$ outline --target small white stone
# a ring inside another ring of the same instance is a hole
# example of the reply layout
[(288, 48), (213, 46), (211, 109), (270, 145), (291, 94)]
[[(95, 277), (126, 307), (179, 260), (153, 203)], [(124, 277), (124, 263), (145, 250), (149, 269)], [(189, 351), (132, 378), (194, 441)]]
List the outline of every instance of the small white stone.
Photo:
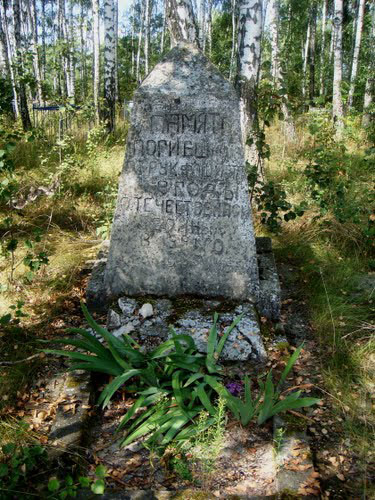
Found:
[(153, 308), (151, 304), (149, 303), (148, 303), (143, 304), (143, 305), (139, 311), (139, 314), (145, 319), (149, 317), (153, 316)]
[(112, 333), (115, 337), (119, 337), (122, 335), (127, 335), (132, 332), (134, 331), (134, 326), (130, 323), (127, 324), (112, 332)]

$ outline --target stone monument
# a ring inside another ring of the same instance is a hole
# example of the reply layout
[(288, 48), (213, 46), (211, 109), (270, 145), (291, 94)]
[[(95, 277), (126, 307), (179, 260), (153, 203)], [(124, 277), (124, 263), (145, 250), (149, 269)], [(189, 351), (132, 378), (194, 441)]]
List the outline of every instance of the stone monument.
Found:
[(105, 292), (109, 298), (124, 295), (151, 295), (174, 297), (185, 294), (257, 301), (259, 297), (259, 277), (255, 242), (241, 139), (239, 99), (233, 87), (218, 71), (199, 50), (189, 45), (179, 44), (153, 70), (135, 93), (123, 171), (120, 180), (118, 199), (104, 279)]
[(236, 316), (242, 314), (241, 321), (229, 336), (222, 355), (223, 359), (240, 361), (253, 360), (264, 362), (266, 358), (258, 320), (258, 312), (277, 321), (280, 313), (280, 288), (269, 238), (255, 238), (248, 189), (241, 130), (239, 99), (231, 83), (223, 78), (218, 71), (198, 49), (186, 44), (178, 44), (153, 70), (135, 93), (123, 170), (120, 179), (119, 191), (110, 244), (100, 252), (87, 289), (88, 306), (98, 309), (109, 305), (107, 327), (116, 336), (130, 334), (145, 346), (156, 339), (165, 340), (168, 335), (168, 326), (173, 323), (177, 334), (186, 333), (193, 337), (199, 350), (204, 351), (214, 311), (221, 311), (218, 327), (220, 335)]

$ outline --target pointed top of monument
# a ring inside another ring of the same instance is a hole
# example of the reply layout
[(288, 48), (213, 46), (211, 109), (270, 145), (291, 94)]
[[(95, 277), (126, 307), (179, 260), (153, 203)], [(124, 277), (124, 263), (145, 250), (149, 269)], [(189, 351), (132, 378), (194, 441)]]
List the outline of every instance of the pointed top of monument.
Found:
[(179, 42), (155, 67), (142, 83), (136, 94), (144, 96), (149, 94), (172, 95), (190, 95), (188, 96), (207, 94), (212, 95), (216, 95), (218, 99), (237, 99), (235, 90), (232, 84), (222, 76), (219, 71), (198, 48), (191, 44), (183, 42)]

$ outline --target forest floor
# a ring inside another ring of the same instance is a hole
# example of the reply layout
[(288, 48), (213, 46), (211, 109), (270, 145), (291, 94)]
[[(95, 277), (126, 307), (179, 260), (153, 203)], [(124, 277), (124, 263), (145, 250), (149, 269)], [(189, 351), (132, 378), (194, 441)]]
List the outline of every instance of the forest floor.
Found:
[[(374, 326), (375, 274), (369, 264), (370, 258), (360, 241), (361, 237), (356, 226), (347, 222), (339, 223), (332, 218), (329, 225), (316, 218), (317, 210), (310, 208), (302, 217), (283, 225), (283, 231), (273, 237), (276, 259), (283, 281), (284, 290), (282, 323), (288, 337), (288, 311), (292, 310), (295, 321), (289, 331), (301, 330), (300, 338), (287, 338), (292, 345), (307, 339), (310, 357), (295, 375), (297, 384), (311, 384), (322, 396), (322, 403), (309, 417), (307, 428), (316, 468), (320, 475), (323, 498), (375, 498), (375, 420), (374, 415), (375, 359)], [(117, 144), (98, 147), (88, 160), (87, 152), (67, 151), (64, 180), (59, 193), (52, 197), (41, 197), (15, 214), (5, 207), (1, 215), (14, 217), (11, 232), (2, 227), (2, 237), (19, 239), (17, 251), (3, 256), (0, 262), (2, 297), (0, 315), (12, 314), (11, 321), (3, 324), (0, 333), (0, 358), (2, 362), (13, 362), (35, 354), (40, 347), (39, 338), (50, 340), (63, 335), (65, 328), (82, 325), (80, 302), (83, 298), (90, 266), (87, 261), (94, 258), (102, 240), (108, 234), (117, 188), (117, 178), (122, 166), (124, 145), (122, 140)], [(43, 425), (52, 416), (39, 412), (32, 400), (38, 401), (40, 386), (35, 385), (46, 370), (59, 370), (61, 365), (42, 355), (29, 362), (0, 367), (0, 445), (12, 442), (25, 445), (37, 442), (48, 447)], [(279, 126), (269, 130), (267, 139), (271, 146), (271, 159), (266, 168), (269, 178), (282, 184), (289, 197), (297, 202), (308, 196), (306, 183), (303, 177), (306, 160), (300, 153), (309, 141), (308, 133), (301, 126), (298, 144), (286, 144)], [(34, 158), (40, 151), (20, 151), (17, 159), (23, 190), (46, 181), (47, 169)], [(28, 277), (24, 258), (30, 248), (22, 243), (32, 240), (34, 254), (45, 251), (50, 261)], [(353, 139), (351, 149), (347, 153), (354, 165), (365, 157), (365, 148)], [(357, 190), (372, 179), (357, 178)], [(42, 233), (40, 241), (34, 238), (36, 228)], [(266, 234), (258, 221), (257, 234)], [(53, 472), (46, 468), (46, 478)]]

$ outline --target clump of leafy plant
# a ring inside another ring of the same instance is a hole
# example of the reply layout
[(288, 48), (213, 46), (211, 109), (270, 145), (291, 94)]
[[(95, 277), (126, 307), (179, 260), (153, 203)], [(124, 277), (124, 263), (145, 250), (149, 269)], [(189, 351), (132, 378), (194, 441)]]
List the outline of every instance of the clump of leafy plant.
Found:
[(46, 452), (44, 448), (38, 445), (28, 446), (18, 446), (14, 443), (9, 443), (2, 446), (2, 451), (3, 457), (0, 463), (0, 500), (12, 498), (12, 492), (18, 493), (26, 488), (28, 482), (39, 468), (41, 464), (46, 462)]
[[(171, 338), (150, 352), (142, 353), (139, 346), (129, 335), (123, 335), (121, 339), (117, 338), (95, 322), (84, 305), (81, 306), (89, 326), (106, 342), (106, 347), (92, 334), (82, 329), (72, 328), (70, 332), (80, 335), (80, 339), (58, 339), (56, 342), (66, 345), (71, 345), (89, 353), (63, 350), (48, 349), (44, 352), (65, 356), (73, 360), (70, 370), (81, 369), (109, 374), (115, 378), (106, 385), (97, 402), (105, 407), (118, 389), (129, 382), (128, 389), (137, 393), (138, 397), (119, 424), (118, 431), (127, 426), (127, 435), (121, 440), (124, 446), (142, 437), (146, 446), (165, 448), (172, 442), (179, 444), (191, 439), (217, 422), (218, 412), (217, 398), (221, 398), (236, 418), (245, 426), (255, 418), (260, 425), (274, 415), (289, 409), (312, 405), (320, 400), (313, 398), (300, 398), (301, 392), (297, 391), (281, 399), (281, 387), (299, 354), (300, 348), (296, 350), (286, 366), (276, 387), (272, 380), (272, 371), (268, 374), (265, 382), (258, 381), (260, 389), (257, 397), (252, 400), (249, 378), (245, 378), (245, 401), (233, 396), (221, 382), (221, 368), (218, 362), (228, 336), (241, 319), (242, 315), (236, 318), (219, 340), (217, 326), (218, 314), (214, 314), (214, 321), (208, 337), (206, 354), (199, 353), (193, 339), (188, 335), (179, 335), (171, 328)], [(199, 417), (203, 411), (208, 413), (204, 428), (198, 423)], [(137, 417), (138, 411), (142, 408), (143, 412)]]

